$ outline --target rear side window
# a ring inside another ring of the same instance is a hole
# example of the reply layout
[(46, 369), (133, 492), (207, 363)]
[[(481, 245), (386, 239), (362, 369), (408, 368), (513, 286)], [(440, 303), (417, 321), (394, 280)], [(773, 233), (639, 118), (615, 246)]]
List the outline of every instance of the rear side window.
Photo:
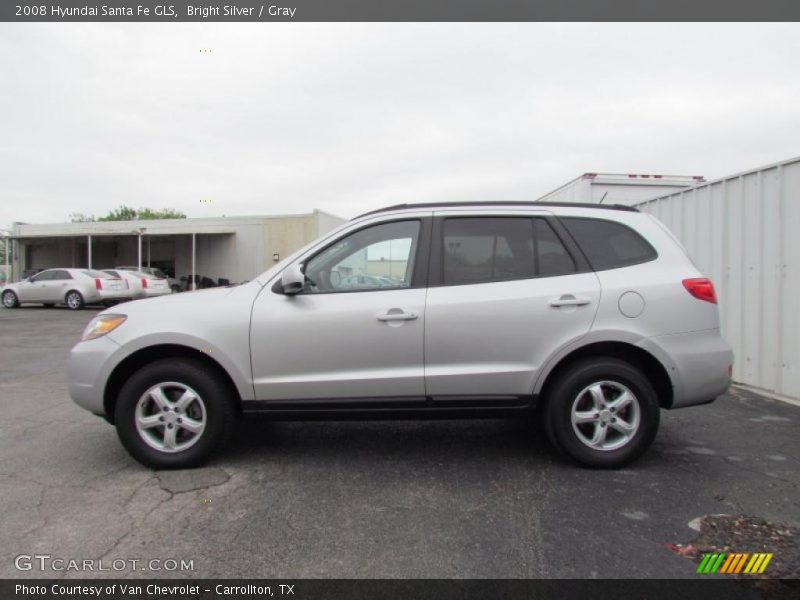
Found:
[(113, 278), (112, 276), (105, 272), (97, 270), (89, 269), (82, 269), (80, 272), (83, 274), (93, 278), (108, 279)]
[(503, 281), (564, 274), (575, 272), (575, 263), (546, 220), (515, 217), (482, 218), (449, 218), (444, 221), (443, 238), (443, 263), (442, 282), (446, 285)]
[(594, 270), (604, 270), (618, 268), (647, 262), (656, 258), (657, 254), (651, 245), (640, 235), (629, 227), (620, 223), (606, 220), (588, 218), (562, 217), (561, 221), (583, 251)]
[(576, 272), (575, 262), (550, 225), (545, 219), (536, 218), (534, 222), (534, 235), (536, 247), (535, 255), (537, 275), (542, 277), (561, 275)]

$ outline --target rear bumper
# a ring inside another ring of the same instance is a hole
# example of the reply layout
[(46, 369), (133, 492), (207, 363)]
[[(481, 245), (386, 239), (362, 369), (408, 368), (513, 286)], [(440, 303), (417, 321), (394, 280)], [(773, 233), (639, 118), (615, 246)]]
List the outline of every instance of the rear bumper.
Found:
[(660, 336), (646, 339), (639, 345), (661, 360), (662, 364), (666, 367), (673, 384), (673, 400), (671, 408), (676, 408), (709, 403), (727, 391), (731, 383), (729, 370), (733, 363), (733, 350), (721, 335), (719, 329), (706, 330)]
[(116, 300), (131, 300), (134, 296), (134, 291), (129, 289), (127, 290), (97, 290), (97, 297), (100, 302)]
[(155, 297), (172, 294), (172, 288), (158, 289), (148, 288), (143, 290), (143, 296), (140, 296), (146, 298)]

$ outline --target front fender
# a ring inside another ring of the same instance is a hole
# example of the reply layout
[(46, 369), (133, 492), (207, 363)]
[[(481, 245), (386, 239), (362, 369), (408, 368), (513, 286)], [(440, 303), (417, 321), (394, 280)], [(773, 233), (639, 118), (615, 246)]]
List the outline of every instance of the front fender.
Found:
[[(117, 365), (130, 355), (150, 347), (169, 345), (183, 346), (203, 353), (220, 365), (228, 374), (236, 387), (242, 400), (251, 400), (255, 398), (252, 378), (250, 370), (249, 347), (246, 330), (244, 336), (243, 348), (234, 341), (234, 350), (210, 342), (206, 338), (178, 331), (161, 331), (137, 336), (128, 340), (122, 340), (111, 337), (120, 346), (114, 357)], [(242, 355), (247, 359), (242, 361)], [(108, 336), (113, 336), (113, 332)]]

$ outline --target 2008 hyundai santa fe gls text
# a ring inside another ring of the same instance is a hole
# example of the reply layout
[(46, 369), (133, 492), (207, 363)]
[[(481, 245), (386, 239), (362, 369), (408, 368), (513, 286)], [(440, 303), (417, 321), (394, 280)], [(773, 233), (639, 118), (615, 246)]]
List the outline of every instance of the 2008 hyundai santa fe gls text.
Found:
[(278, 418), (341, 417), (514, 416), (540, 406), (549, 439), (565, 455), (584, 466), (619, 467), (642, 455), (657, 434), (660, 410), (711, 402), (729, 387), (733, 351), (721, 336), (714, 287), (695, 267), (670, 232), (652, 216), (621, 206), (508, 202), (401, 205), (361, 215), (244, 285), (137, 301), (100, 313), (88, 326), (69, 358), (70, 395), (79, 405), (113, 423), (124, 446), (140, 463), (160, 469), (200, 466), (228, 437), (239, 414), (257, 410)]

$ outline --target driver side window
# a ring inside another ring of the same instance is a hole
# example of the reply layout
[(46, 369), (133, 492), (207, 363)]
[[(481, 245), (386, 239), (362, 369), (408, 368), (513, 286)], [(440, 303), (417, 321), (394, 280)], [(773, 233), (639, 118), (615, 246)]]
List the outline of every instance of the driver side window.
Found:
[(305, 269), (307, 280), (305, 292), (322, 293), (406, 288), (410, 287), (420, 227), (418, 219), (381, 224), (363, 229), (337, 241), (308, 262)]
[(33, 283), (40, 283), (45, 281), (49, 281), (52, 279), (53, 271), (43, 271), (31, 277), (30, 281)]

